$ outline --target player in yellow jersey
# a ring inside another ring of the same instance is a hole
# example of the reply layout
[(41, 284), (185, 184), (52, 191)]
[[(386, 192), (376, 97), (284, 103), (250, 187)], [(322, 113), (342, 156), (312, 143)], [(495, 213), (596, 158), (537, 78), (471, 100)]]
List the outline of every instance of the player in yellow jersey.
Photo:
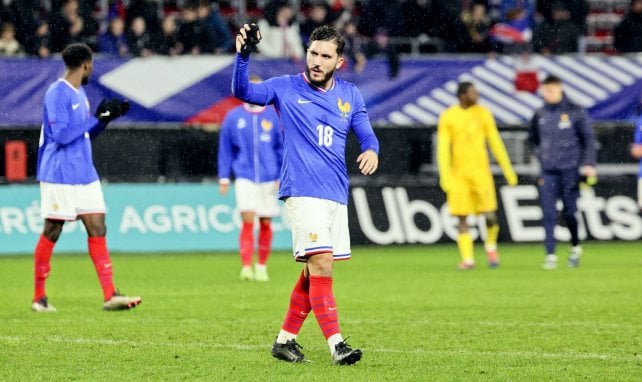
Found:
[(459, 233), (457, 242), (462, 261), (458, 267), (463, 270), (473, 269), (475, 264), (473, 249), (473, 242), (466, 219), (471, 214), (477, 215), (484, 214), (487, 234), (485, 245), (489, 267), (496, 268), (499, 264), (497, 249), (497, 240), (499, 228), (496, 212), (497, 208), (496, 193), (488, 156), (487, 146), (489, 146), (509, 185), (517, 185), (517, 177), (514, 171), (490, 110), (477, 104), (479, 94), (471, 82), (461, 82), (457, 90), (458, 104), (451, 106), (440, 115), (438, 126), (438, 137), (437, 156), (441, 187), (446, 194), (450, 213), (459, 219), (458, 229)]

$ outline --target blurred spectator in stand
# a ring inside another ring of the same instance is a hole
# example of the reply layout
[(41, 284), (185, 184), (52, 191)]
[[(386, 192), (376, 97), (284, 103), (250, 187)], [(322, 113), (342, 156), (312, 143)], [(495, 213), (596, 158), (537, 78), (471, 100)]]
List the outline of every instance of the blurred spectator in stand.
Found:
[[(75, 42), (80, 42), (87, 43), (91, 48), (96, 48), (95, 37), (95, 32), (85, 28), (85, 22), (78, 12), (79, 4), (77, 0), (64, 0), (62, 7), (59, 11), (53, 14), (50, 25), (50, 30), (52, 41), (52, 52), (60, 52), (68, 45)], [(92, 37), (95, 40), (92, 42)]]
[(36, 27), (35, 20), (40, 17), (40, 0), (0, 0), (0, 3), (4, 3), (0, 7), (0, 17), (2, 21), (7, 21), (12, 23), (14, 27), (15, 35), (16, 40), (24, 45), (28, 37), (32, 35), (35, 28)]
[(331, 20), (330, 7), (324, 0), (315, 0), (311, 5), (307, 18), (301, 23), (300, 27), (301, 39), (306, 47), (308, 43), (309, 37), (314, 29), (320, 26), (330, 24)]
[(190, 3), (185, 6), (182, 11), (182, 22), (179, 27), (177, 34), (177, 38), (182, 47), (182, 54), (204, 54), (213, 53), (215, 50), (214, 34), (210, 26), (198, 17), (198, 3)]
[(642, 0), (632, 0), (630, 6), (629, 12), (617, 26), (614, 31), (614, 47), (621, 53), (642, 52)]
[(303, 59), (304, 55), (303, 45), (300, 34), (299, 25), (296, 19), (296, 15), (293, 9), (287, 1), (283, 0), (276, 0), (267, 4), (264, 10), (264, 17), (257, 22), (263, 38), (257, 46), (259, 53), (266, 57), (273, 58), (287, 58), (297, 60)]
[(338, 30), (342, 30), (345, 24), (349, 22), (354, 22), (358, 20), (359, 15), (359, 11), (355, 4), (355, 0), (335, 0), (331, 6), (332, 17), (335, 26)]
[(367, 59), (363, 51), (364, 44), (363, 37), (358, 32), (356, 22), (352, 21), (345, 22), (340, 30), (344, 38), (345, 44), (343, 53), (343, 57), (346, 58), (349, 64), (349, 68), (356, 73), (361, 73), (367, 63)]
[(177, 32), (176, 17), (169, 15), (162, 20), (161, 32), (158, 36), (156, 46), (157, 53), (161, 55), (172, 56), (181, 54), (181, 47), (177, 39)]
[(400, 1), (372, 0), (365, 4), (359, 27), (366, 36), (371, 37), (371, 42), (366, 46), (365, 51), (366, 57), (369, 59), (377, 54), (381, 54), (385, 55), (388, 61), (389, 69), (389, 78), (396, 78), (400, 69), (400, 62), (398, 48), (391, 39), (403, 35), (404, 26), (402, 9)]
[(565, 9), (569, 11), (569, 20), (580, 28), (582, 34), (586, 32), (586, 21), (589, 10), (589, 3), (585, 0), (537, 0), (537, 12), (543, 17), (545, 21), (553, 22), (553, 11), (554, 5), (561, 4)]
[(210, 4), (209, 0), (201, 0), (198, 9), (199, 17), (204, 23), (208, 25), (213, 34), (215, 50), (218, 53), (227, 53), (232, 52), (235, 47), (233, 38), (228, 25), (221, 15), (217, 3)]
[(463, 2), (460, 0), (437, 0), (432, 3), (433, 17), (435, 22), (432, 34), (436, 37), (440, 38), (443, 42), (443, 49), (447, 52), (463, 52), (467, 50), (470, 45), (470, 40), (467, 28), (462, 21), (460, 16), (463, 8)]
[(501, 1), (501, 20), (490, 28), (489, 33), (491, 40), (499, 45), (501, 49), (504, 53), (520, 53), (530, 49), (529, 44), (532, 39), (534, 19), (533, 20), (535, 10), (534, 1), (524, 0), (511, 0), (507, 1)]
[(0, 56), (15, 56), (22, 55), (23, 51), (22, 47), (15, 37), (15, 28), (13, 24), (9, 22), (4, 22), (0, 27)]
[(402, 4), (403, 26), (402, 34), (407, 37), (417, 37), (421, 35), (430, 35), (434, 26), (434, 14), (431, 0), (411, 0), (405, 2)]
[(41, 58), (48, 58), (51, 54), (51, 36), (49, 32), (49, 25), (46, 20), (42, 20), (38, 22), (38, 23), (34, 33), (26, 39), (25, 48), (27, 54)]
[(489, 37), (489, 32), (491, 24), (491, 20), (486, 11), (486, 5), (481, 3), (473, 3), (471, 7), (462, 11), (462, 20), (468, 29), (470, 40), (470, 46), (469, 51), (475, 53), (485, 53), (493, 50)]
[(118, 17), (114, 17), (109, 22), (108, 29), (98, 37), (98, 51), (103, 54), (118, 57), (124, 57), (128, 55), (129, 51), (125, 37), (124, 25), (124, 21)]
[(532, 43), (535, 52), (546, 54), (556, 54), (573, 53), (578, 51), (578, 40), (581, 35), (580, 27), (570, 21), (570, 12), (560, 3), (553, 4), (552, 15), (552, 21), (544, 21), (537, 27), (534, 33)]
[(153, 0), (130, 0), (126, 10), (125, 24), (130, 28), (134, 20), (140, 17), (144, 19), (147, 31), (151, 34), (154, 35), (160, 31), (161, 9), (163, 1)]
[(129, 51), (133, 57), (147, 57), (155, 53), (154, 45), (154, 40), (147, 28), (145, 19), (139, 16), (132, 20), (132, 23), (126, 36), (126, 40)]

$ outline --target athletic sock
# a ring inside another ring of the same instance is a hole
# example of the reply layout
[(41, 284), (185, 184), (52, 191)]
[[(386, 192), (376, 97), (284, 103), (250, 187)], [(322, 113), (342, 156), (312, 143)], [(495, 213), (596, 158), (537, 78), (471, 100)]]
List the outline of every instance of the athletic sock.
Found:
[(310, 289), (309, 294), (311, 307), (319, 325), (326, 339), (336, 334), (340, 333), (338, 319), (337, 309), (332, 289), (332, 277), (309, 276)]
[(474, 264), (473, 243), (470, 233), (460, 233), (457, 239), (457, 243), (462, 261), (463, 263), (468, 264)]
[(243, 223), (239, 239), (239, 244), (240, 254), (241, 260), (243, 267), (250, 267), (252, 264), (252, 260), (254, 248), (253, 222), (243, 222)]
[(499, 226), (500, 225), (496, 224), (491, 226), (487, 226), (486, 230), (487, 232), (487, 237), (485, 243), (485, 250), (488, 252), (492, 252), (496, 251), (497, 247), (497, 242), (499, 231)]
[(45, 287), (45, 281), (49, 274), (51, 268), (50, 261), (55, 243), (46, 238), (44, 235), (41, 235), (35, 249), (34, 258), (34, 294), (33, 301), (37, 301), (46, 296)]
[(89, 253), (95, 268), (103, 293), (105, 301), (109, 300), (115, 292), (115, 288), (113, 282), (113, 272), (108, 250), (106, 244), (106, 240), (104, 236), (100, 237), (89, 237), (88, 240)]
[(259, 230), (258, 247), (258, 263), (263, 265), (266, 264), (268, 258), (270, 254), (272, 241), (273, 233), (270, 222), (261, 222)]
[(310, 284), (309, 280), (302, 271), (300, 276), (291, 293), (289, 307), (287, 312), (280, 332), (277, 338), (277, 343), (284, 343), (288, 340), (296, 338), (302, 325), (311, 309), (309, 296)]

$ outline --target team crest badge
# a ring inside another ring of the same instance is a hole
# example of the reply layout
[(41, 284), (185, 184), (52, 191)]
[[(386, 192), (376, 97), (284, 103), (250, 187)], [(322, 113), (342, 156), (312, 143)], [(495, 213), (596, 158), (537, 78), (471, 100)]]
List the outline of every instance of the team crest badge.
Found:
[(309, 238), (311, 242), (317, 242), (318, 238), (318, 234), (314, 233), (309, 233)]
[(346, 102), (344, 103), (341, 98), (338, 98), (338, 107), (340, 111), (340, 116), (345, 119), (347, 119), (349, 114), (351, 110), (351, 106), (350, 103)]
[(262, 119), (261, 121), (261, 125), (262, 129), (266, 132), (268, 132), (272, 129), (273, 125), (274, 124), (270, 121), (266, 119)]
[(53, 207), (52, 205), (54, 211), (56, 211), (60, 208), (59, 207), (58, 203), (53, 203)]
[(564, 113), (563, 112), (560, 116), (560, 121), (558, 125), (559, 128), (561, 129), (565, 129), (571, 127), (572, 124), (570, 118), (568, 114)]

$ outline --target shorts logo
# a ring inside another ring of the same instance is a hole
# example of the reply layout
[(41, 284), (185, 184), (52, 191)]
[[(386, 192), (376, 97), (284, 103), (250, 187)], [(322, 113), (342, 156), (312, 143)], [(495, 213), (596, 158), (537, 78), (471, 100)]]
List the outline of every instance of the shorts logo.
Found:
[(337, 104), (340, 111), (340, 116), (347, 119), (348, 115), (348, 114), (351, 110), (351, 106), (350, 103), (346, 102), (344, 103), (341, 98), (338, 98), (338, 102)]
[(59, 207), (58, 203), (53, 203), (53, 205), (52, 206), (54, 211), (56, 211), (60, 208)]
[(262, 119), (261, 122), (261, 126), (264, 131), (267, 132), (271, 130), (273, 126), (273, 123), (270, 121), (266, 119)]
[(314, 233), (309, 233), (309, 238), (311, 242), (317, 242), (318, 238), (318, 234)]

